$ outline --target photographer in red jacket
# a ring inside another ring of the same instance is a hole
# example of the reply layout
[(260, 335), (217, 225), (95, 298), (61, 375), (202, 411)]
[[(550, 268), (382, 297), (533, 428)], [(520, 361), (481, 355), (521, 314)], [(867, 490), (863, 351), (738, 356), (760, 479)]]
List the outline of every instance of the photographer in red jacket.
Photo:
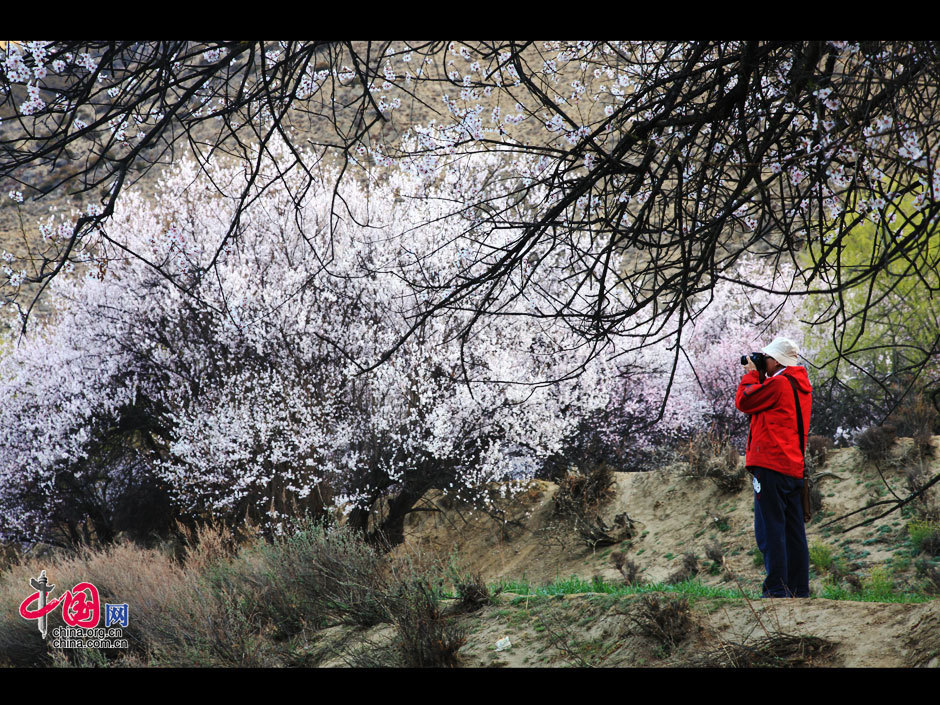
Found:
[[(802, 499), (804, 465), (802, 443), (808, 433), (812, 400), (812, 390), (805, 368), (796, 364), (799, 351), (795, 343), (787, 338), (776, 338), (770, 345), (742, 360), (748, 365), (736, 392), (736, 408), (751, 416), (745, 467), (753, 475), (756, 541), (763, 555), (767, 577), (763, 584), (763, 597), (808, 597), (809, 556), (805, 532)], [(798, 425), (798, 418), (802, 423), (802, 434)]]

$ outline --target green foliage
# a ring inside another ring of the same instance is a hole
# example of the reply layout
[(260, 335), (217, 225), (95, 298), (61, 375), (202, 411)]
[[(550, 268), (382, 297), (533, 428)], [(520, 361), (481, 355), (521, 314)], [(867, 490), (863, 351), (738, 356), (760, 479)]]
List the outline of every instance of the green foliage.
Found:
[(831, 547), (827, 545), (819, 543), (815, 543), (809, 547), (809, 555), (810, 563), (821, 572), (827, 572), (832, 566), (834, 560)]
[[(518, 602), (528, 601), (532, 603), (540, 599), (548, 599), (563, 595), (590, 593), (600, 593), (614, 597), (626, 597), (660, 592), (674, 594), (688, 598), (693, 604), (696, 599), (760, 599), (760, 591), (745, 591), (707, 585), (697, 578), (673, 584), (663, 583), (651, 583), (628, 585), (586, 580), (573, 576), (566, 579), (557, 579), (551, 583), (536, 587), (525, 581), (500, 580), (494, 587), (505, 591), (519, 594)], [(859, 590), (851, 590), (841, 586), (836, 579), (827, 580), (818, 597), (836, 600), (870, 602), (913, 603), (928, 601), (932, 596), (923, 593), (897, 590), (891, 571), (885, 568), (876, 568), (868, 579), (863, 581)], [(830, 565), (838, 568), (838, 560), (830, 553)]]
[(819, 597), (826, 599), (865, 602), (904, 603), (916, 603), (925, 602), (931, 600), (931, 595), (920, 592), (899, 589), (896, 584), (892, 567), (886, 566), (875, 566), (868, 577), (862, 580), (853, 580), (850, 588), (845, 587), (838, 581), (838, 576), (834, 576), (825, 583)]
[[(840, 294), (844, 312), (837, 311), (836, 302), (828, 297), (807, 297), (803, 313), (805, 318), (819, 323), (808, 328), (804, 346), (814, 364), (823, 368), (823, 373), (839, 379), (843, 398), (863, 407), (869, 402), (868, 415), (892, 408), (906, 391), (918, 368), (927, 365), (919, 380), (936, 379), (939, 367), (934, 347), (940, 327), (940, 298), (934, 294), (940, 287), (940, 229), (934, 229), (906, 248), (904, 257), (898, 253), (899, 242), (909, 237), (925, 216), (915, 208), (916, 190), (908, 195), (888, 200), (884, 207), (884, 219), (875, 210), (865, 215), (849, 210), (847, 223), (858, 222), (836, 242), (813, 241), (802, 253), (801, 262), (805, 273), (827, 270), (830, 284), (850, 285)], [(821, 425), (846, 426), (844, 419), (851, 415), (847, 409), (835, 410), (831, 420), (823, 418), (830, 410), (824, 408), (822, 416), (814, 415), (817, 430)], [(852, 279), (863, 269), (880, 262), (884, 265), (872, 278)], [(884, 183), (887, 194), (898, 186)]]
[(887, 568), (880, 566), (875, 566), (872, 570), (868, 579), (863, 582), (863, 591), (867, 591), (876, 601), (885, 601), (893, 595), (895, 591), (895, 586), (891, 571)]
[(908, 532), (915, 549), (917, 553), (923, 552), (932, 555), (940, 555), (940, 523), (927, 520), (917, 520), (908, 523)]

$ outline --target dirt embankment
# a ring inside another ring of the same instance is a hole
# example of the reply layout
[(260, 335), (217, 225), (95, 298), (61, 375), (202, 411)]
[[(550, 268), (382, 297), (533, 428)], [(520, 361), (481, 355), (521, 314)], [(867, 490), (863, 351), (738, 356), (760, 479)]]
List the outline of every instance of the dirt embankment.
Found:
[[(494, 604), (464, 617), (469, 636), (459, 655), (467, 665), (591, 665), (620, 666), (695, 665), (940, 666), (940, 600), (911, 604), (824, 599), (832, 585), (848, 591), (888, 580), (896, 592), (921, 589), (914, 559), (939, 560), (913, 551), (907, 526), (910, 516), (896, 512), (863, 527), (840, 533), (850, 522), (826, 526), (834, 518), (896, 493), (905, 495), (907, 440), (902, 439), (891, 462), (881, 468), (885, 478), (854, 449), (834, 450), (821, 470), (822, 509), (807, 527), (808, 543), (831, 555), (836, 572), (814, 564), (811, 570), (811, 600), (768, 600), (695, 596), (687, 606), (672, 594), (616, 596), (594, 593), (536, 597), (504, 592)], [(428, 559), (451, 562), (490, 581), (527, 581), (532, 587), (573, 576), (610, 583), (623, 582), (623, 560), (634, 563), (642, 583), (674, 582), (695, 557), (693, 572), (702, 585), (759, 592), (764, 570), (753, 539), (752, 489), (748, 483), (735, 493), (725, 493), (707, 478), (689, 476), (687, 466), (679, 464), (658, 471), (640, 474), (614, 473), (612, 491), (597, 516), (619, 543), (590, 546), (576, 526), (556, 509), (557, 484), (535, 480), (511, 499), (496, 498), (489, 512), (462, 506), (440, 492), (430, 492), (407, 522), (405, 543), (399, 550)], [(854, 523), (875, 513), (871, 510), (851, 518)], [(931, 473), (940, 469), (940, 461), (934, 458)]]

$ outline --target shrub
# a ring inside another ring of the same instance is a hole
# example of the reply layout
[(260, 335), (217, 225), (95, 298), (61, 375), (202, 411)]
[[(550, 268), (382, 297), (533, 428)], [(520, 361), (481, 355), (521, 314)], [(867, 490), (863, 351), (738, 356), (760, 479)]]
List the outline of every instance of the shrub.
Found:
[(833, 439), (834, 445), (838, 447), (845, 447), (852, 445), (855, 435), (881, 417), (883, 413), (880, 408), (873, 400), (877, 396), (874, 391), (864, 384), (860, 384), (861, 391), (852, 388), (836, 377), (830, 375), (827, 379), (814, 380), (812, 426), (816, 434)]
[(688, 637), (694, 627), (689, 604), (687, 598), (649, 594), (641, 597), (639, 612), (633, 616), (633, 622), (641, 635), (653, 638), (657, 641), (664, 656), (668, 656)]
[(853, 573), (849, 573), (843, 576), (844, 581), (849, 585), (850, 590), (854, 593), (861, 593), (863, 589), (863, 585), (861, 579)]
[(383, 555), (374, 547), (366, 543), (357, 531), (344, 527), (328, 528), (321, 524), (308, 523), (291, 535), (273, 538), (269, 543), (261, 543), (241, 554), (227, 583), (234, 589), (239, 589), (231, 580), (244, 582), (246, 596), (254, 596), (266, 619), (286, 637), (301, 630), (304, 626), (321, 627), (328, 624), (350, 624), (370, 626), (388, 619), (388, 608), (384, 600), (388, 585)]
[(493, 596), (479, 572), (458, 576), (454, 582), (458, 603), (458, 609), (463, 612), (472, 612), (492, 602)]
[(919, 559), (915, 565), (917, 573), (924, 579), (927, 591), (933, 594), (940, 594), (940, 570), (925, 559)]
[(876, 463), (884, 461), (888, 456), (891, 449), (896, 445), (897, 435), (895, 427), (891, 425), (883, 425), (881, 426), (871, 426), (857, 436), (855, 440), (856, 446), (867, 461)]
[[(35, 622), (25, 620), (20, 617), (18, 609), (29, 588), (29, 579), (39, 577), (38, 564), (17, 564), (0, 574), (0, 667), (33, 667), (47, 665), (49, 658), (47, 642), (42, 640), (37, 630)], [(49, 581), (55, 585), (61, 579), (56, 575), (54, 580)], [(53, 628), (53, 615), (50, 615), (49, 628)]]
[(624, 581), (627, 585), (635, 585), (639, 584), (641, 571), (636, 562), (629, 558), (621, 551), (614, 551), (611, 555), (612, 562), (623, 577)]
[(20, 561), (20, 550), (15, 544), (9, 543), (0, 543), (0, 572), (6, 571), (10, 567)]
[(716, 575), (720, 573), (724, 558), (724, 554), (720, 545), (717, 541), (711, 541), (705, 548), (705, 556), (711, 561), (711, 565), (709, 568), (709, 572), (714, 575)]
[(599, 546), (616, 544), (635, 535), (634, 523), (626, 513), (621, 513), (613, 518), (613, 525), (609, 526), (600, 516), (600, 508), (613, 497), (613, 470), (609, 465), (603, 464), (590, 469), (586, 474), (569, 471), (560, 481), (559, 488), (554, 497), (553, 514), (571, 519), (582, 541), (593, 549)]
[(931, 497), (927, 485), (930, 479), (930, 475), (927, 464), (922, 457), (917, 457), (906, 464), (904, 468), (905, 479), (907, 488), (911, 495), (918, 495), (918, 499), (914, 507), (919, 516), (923, 519), (936, 518), (936, 509), (932, 508)]
[(818, 517), (823, 505), (823, 496), (818, 486), (818, 483), (810, 476), (810, 487), (809, 491), (810, 509), (813, 517)]
[(932, 437), (940, 419), (940, 415), (932, 403), (921, 394), (914, 394), (906, 399), (891, 415), (888, 420), (897, 430), (899, 436), (913, 438), (913, 444), (903, 462), (910, 464), (919, 462), (923, 459), (933, 457), (935, 450), (932, 441)]
[[(267, 667), (283, 665), (293, 649), (277, 645), (305, 628), (314, 629), (335, 624), (366, 626), (389, 620), (397, 629), (391, 660), (397, 666), (456, 665), (456, 653), (463, 642), (463, 632), (440, 613), (440, 591), (432, 586), (437, 574), (399, 576), (398, 564), (361, 540), (359, 534), (344, 528), (329, 530), (310, 524), (291, 535), (272, 541), (257, 540), (239, 550), (227, 531), (206, 526), (192, 533), (181, 560), (163, 551), (142, 548), (124, 541), (55, 560), (47, 573), (59, 588), (87, 580), (97, 587), (102, 601), (131, 603), (131, 619), (123, 635), (131, 642), (128, 650), (99, 651), (71, 650), (56, 655), (38, 635), (35, 623), (20, 619), (17, 609), (31, 578), (39, 574), (38, 563), (17, 564), (0, 577), (0, 664), (19, 666), (62, 665), (143, 665), (185, 667)], [(64, 625), (59, 610), (50, 614), (49, 629)]]
[(163, 551), (142, 549), (128, 542), (122, 542), (85, 554), (78, 571), (99, 587), (102, 601), (130, 601), (132, 617), (126, 632), (132, 645), (132, 653), (161, 666), (188, 667), (268, 667), (280, 664), (263, 630), (264, 618), (257, 601), (248, 592), (248, 585), (239, 581), (224, 582), (220, 577), (233, 574), (237, 552), (236, 537), (223, 527), (204, 526), (191, 533), (182, 561)]
[(680, 568), (674, 573), (666, 579), (666, 582), (672, 584), (688, 581), (697, 575), (699, 571), (698, 560), (696, 555), (691, 552), (686, 552), (683, 556)]
[(822, 656), (835, 649), (836, 644), (820, 637), (788, 634), (780, 632), (770, 632), (755, 640), (746, 639), (743, 643), (721, 640), (720, 647), (692, 660), (691, 665), (699, 667), (748, 668), (793, 667), (811, 665), (815, 657)]
[(809, 435), (806, 439), (806, 452), (809, 457), (817, 468), (825, 464), (829, 449), (833, 448), (834, 444), (831, 438), (825, 436), (815, 435)]
[[(91, 663), (103, 664), (128, 659), (128, 663), (181, 667), (191, 666), (258, 667), (277, 665), (277, 660), (263, 637), (258, 613), (240, 594), (213, 584), (211, 577), (228, 559), (217, 555), (211, 547), (205, 553), (195, 548), (191, 553), (193, 564), (182, 563), (167, 553), (119, 541), (107, 547), (84, 551), (43, 563), (51, 582), (65, 590), (78, 582), (89, 581), (98, 588), (101, 603), (129, 602), (131, 619), (123, 632), (130, 648), (107, 651), (64, 650), (57, 662), (72, 665)], [(46, 665), (52, 656), (48, 642), (41, 642), (34, 623), (21, 619), (16, 608), (5, 609), (22, 600), (29, 578), (39, 574), (40, 562), (34, 560), (15, 566), (0, 578), (0, 598), (6, 605), (0, 623), (0, 661), (23, 665)], [(49, 630), (65, 625), (59, 609), (49, 614)]]
[(466, 641), (466, 631), (442, 613), (439, 602), (439, 596), (426, 578), (415, 578), (400, 585), (397, 593), (390, 600), (391, 617), (396, 626), (397, 646), (405, 667), (453, 667), (458, 665), (457, 653)]
[(695, 477), (707, 477), (724, 493), (736, 493), (744, 487), (746, 471), (736, 449), (728, 440), (711, 432), (694, 434), (690, 439), (685, 453), (691, 475)]
[(559, 488), (554, 497), (554, 512), (556, 516), (588, 517), (596, 514), (601, 505), (610, 499), (613, 494), (613, 470), (608, 464), (602, 464), (593, 467), (583, 474), (576, 471), (566, 473), (559, 483)]
[(933, 556), (940, 555), (940, 523), (934, 522), (927, 520), (912, 521), (908, 525), (908, 531), (916, 552), (922, 552)]
[(890, 599), (894, 592), (895, 587), (894, 580), (889, 569), (882, 566), (876, 566), (872, 568), (869, 578), (863, 581), (863, 586), (870, 598), (871, 599), (880, 600)]
[(821, 572), (828, 572), (835, 562), (832, 554), (832, 549), (827, 545), (819, 543), (814, 543), (809, 548), (809, 559), (811, 564)]
[(810, 510), (813, 516), (817, 516), (822, 507), (823, 501), (822, 494), (818, 487), (817, 472), (818, 465), (813, 455), (807, 452), (804, 458), (804, 476), (809, 482), (809, 490)]
[(895, 426), (899, 436), (914, 438), (920, 441), (919, 445), (925, 442), (929, 445), (930, 439), (937, 427), (940, 415), (935, 407), (923, 394), (918, 393), (907, 397), (890, 416), (887, 421)]

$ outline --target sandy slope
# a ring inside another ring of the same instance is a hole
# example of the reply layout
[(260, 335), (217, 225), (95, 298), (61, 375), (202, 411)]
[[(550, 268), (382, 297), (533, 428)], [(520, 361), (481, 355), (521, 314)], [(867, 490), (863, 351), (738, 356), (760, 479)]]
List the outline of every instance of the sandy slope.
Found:
[[(676, 573), (687, 551), (698, 557), (699, 579), (708, 584), (758, 590), (764, 572), (754, 554), (752, 492), (749, 484), (734, 494), (723, 494), (709, 479), (688, 477), (686, 466), (679, 464), (656, 472), (640, 474), (615, 473), (615, 494), (600, 514), (609, 527), (624, 512), (634, 522), (635, 536), (617, 545), (593, 549), (581, 541), (568, 520), (555, 514), (553, 498), (559, 487), (551, 483), (535, 480), (513, 500), (495, 499), (492, 512), (472, 511), (436, 491), (425, 496), (424, 511), (409, 516), (403, 552), (444, 561), (455, 560), (465, 570), (480, 572), (486, 580), (526, 578), (533, 585), (571, 576), (589, 579), (598, 576), (612, 582), (622, 579), (610, 555), (620, 550), (641, 568), (641, 580), (660, 583)], [(830, 642), (831, 647), (797, 660), (800, 664), (836, 666), (940, 666), (940, 600), (915, 605), (827, 600), (763, 600), (697, 599), (692, 606), (694, 628), (678, 647), (664, 651), (656, 639), (636, 634), (636, 617), (643, 603), (640, 597), (614, 599), (603, 595), (572, 595), (536, 601), (503, 593), (500, 603), (465, 617), (471, 631), (460, 655), (465, 665), (728, 665), (729, 645), (753, 645), (773, 635), (810, 636)], [(864, 506), (869, 499), (882, 499), (888, 492), (874, 467), (863, 461), (855, 448), (831, 452), (819, 485), (824, 497), (823, 510), (807, 528), (809, 544), (827, 544), (849, 572), (864, 583), (875, 570), (888, 571), (897, 587), (913, 586), (916, 580), (904, 518), (897, 513), (844, 534), (822, 526), (833, 517)], [(904, 484), (904, 463), (899, 461), (883, 471), (889, 486), (902, 495)], [(723, 570), (704, 557), (708, 544), (718, 545), (725, 556)], [(812, 572), (811, 590), (819, 595), (825, 576)], [(508, 635), (513, 648), (498, 652), (493, 645)], [(901, 458), (910, 441), (901, 441), (895, 457)], [(700, 662), (707, 653), (713, 660)]]

